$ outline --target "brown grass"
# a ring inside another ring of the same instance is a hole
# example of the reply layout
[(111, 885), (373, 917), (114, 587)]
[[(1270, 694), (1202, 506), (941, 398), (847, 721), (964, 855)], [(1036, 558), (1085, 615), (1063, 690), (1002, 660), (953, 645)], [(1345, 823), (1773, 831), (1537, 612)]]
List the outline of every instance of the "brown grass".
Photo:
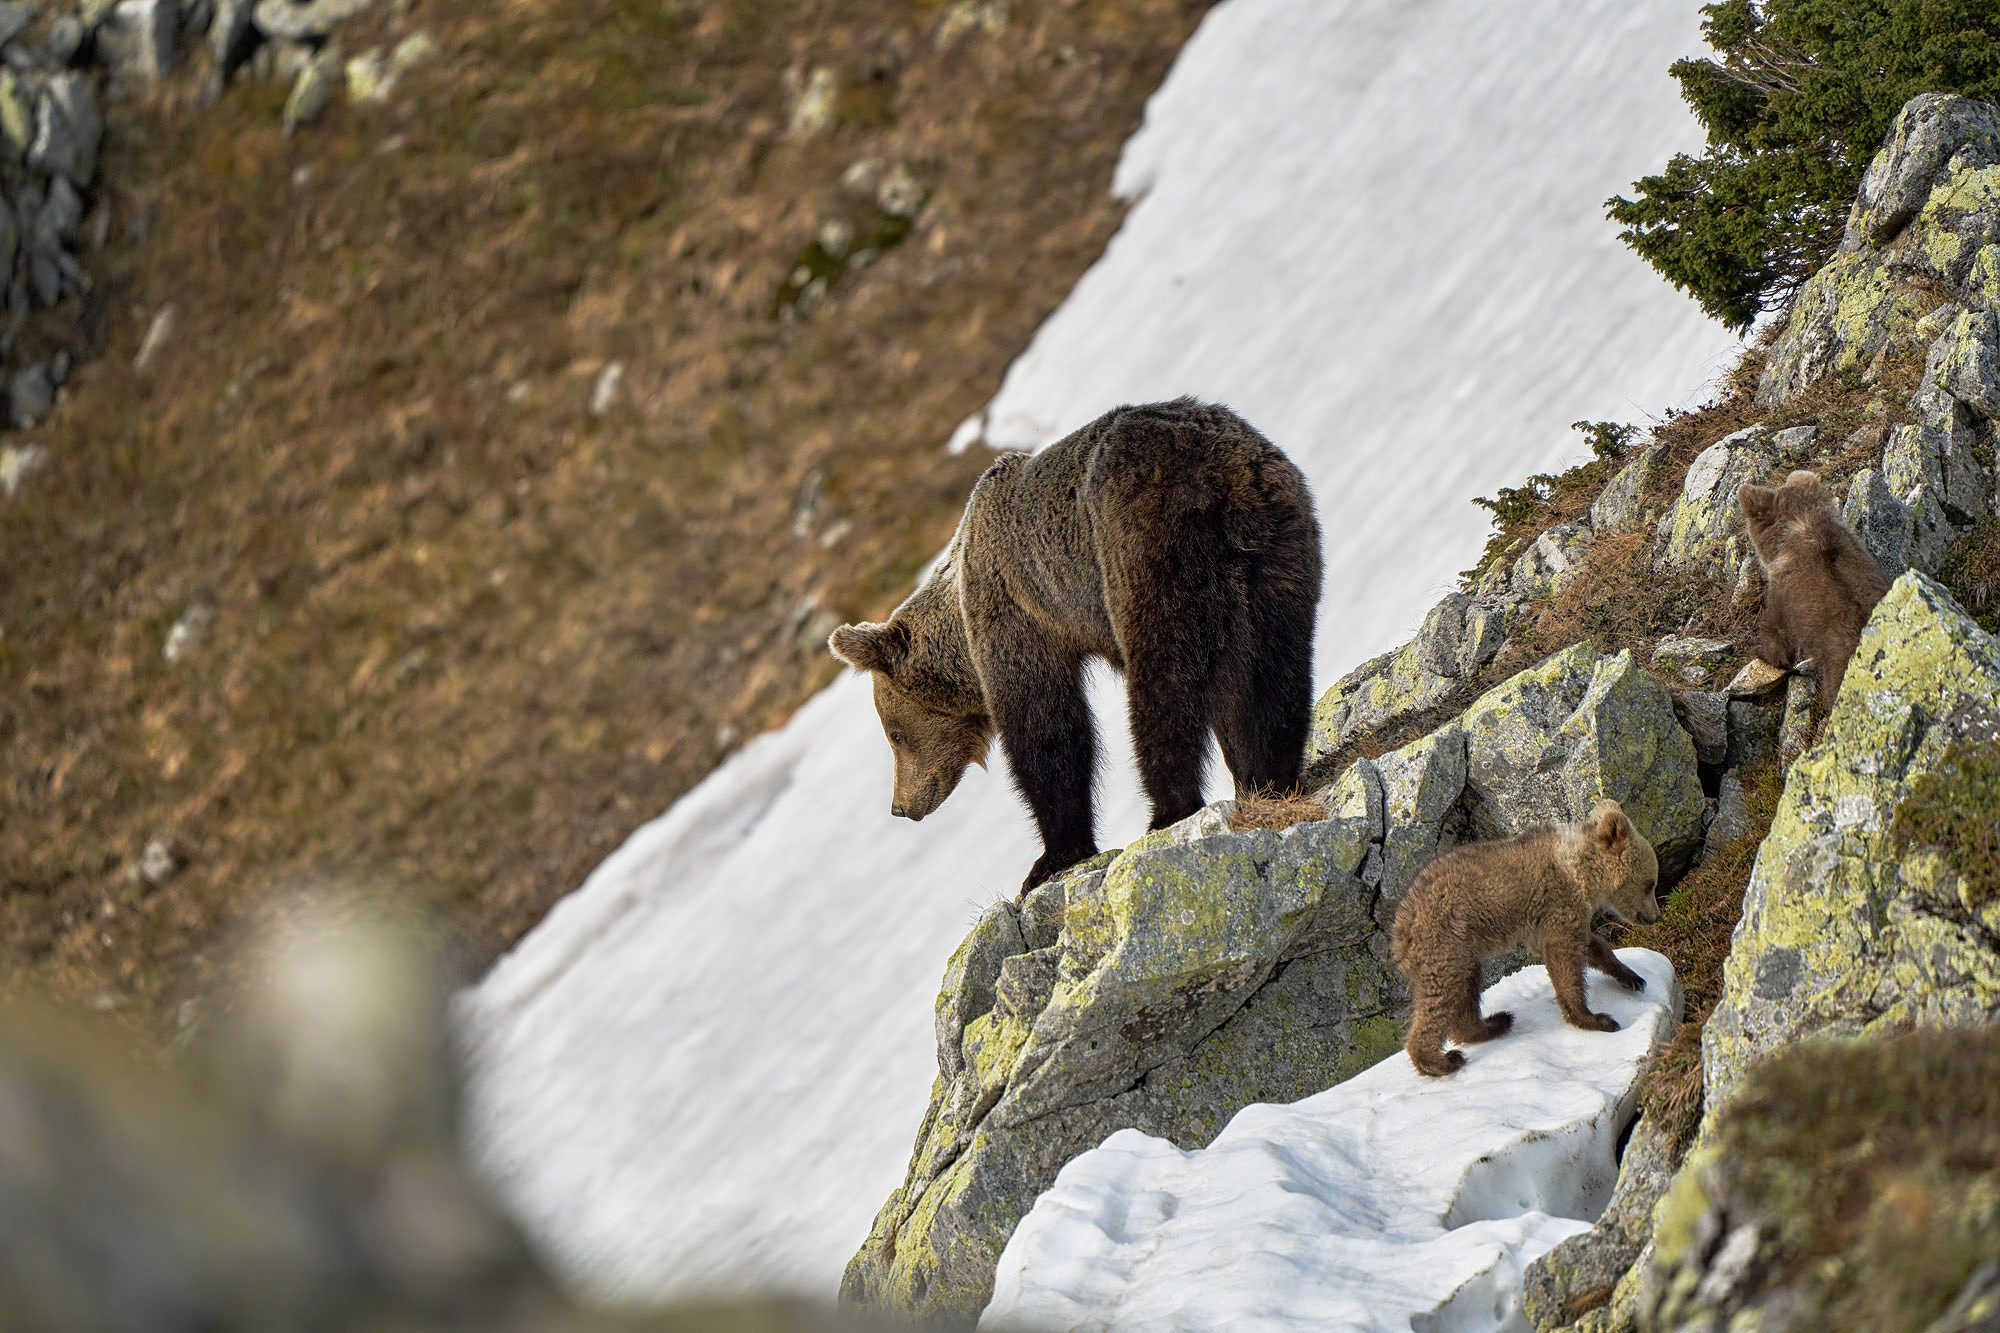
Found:
[(1669, 1132), (1676, 1155), (1684, 1148), (1702, 1116), (1701, 1030), (1722, 996), (1724, 967), (1759, 845), (1767, 834), (1782, 793), (1783, 776), (1774, 764), (1742, 773), (1749, 827), (1744, 835), (1720, 846), (1666, 896), (1659, 922), (1626, 928), (1618, 944), (1652, 949), (1670, 958), (1684, 992), (1684, 1021), (1667, 1047), (1655, 1056), (1640, 1090), (1641, 1110)]
[[(835, 672), (819, 641), (837, 619), (886, 612), (945, 539), (982, 460), (939, 450), (1103, 245), (1120, 218), (1106, 191), (1117, 153), (1203, 1), (1016, 3), (1004, 36), (933, 48), (942, 3), (577, 0), (566, 5), (419, 0), (412, 19), (437, 35), (445, 54), (405, 78), (391, 108), (338, 110), (291, 141), (277, 132), (282, 89), (245, 82), (207, 111), (190, 105), (192, 82), (114, 109), (101, 194), (113, 244), (86, 256), (94, 290), (55, 316), (85, 329), (95, 346), (40, 437), (53, 459), (0, 519), (9, 568), (0, 583), (0, 952), (10, 984), (53, 985), (158, 1020), (204, 980), (219, 925), (261, 888), (325, 867), (436, 895), (475, 967), (519, 935), (642, 820), (665, 807), (741, 739), (776, 723)], [(844, 277), (810, 316), (774, 318), (774, 299), (820, 220), (857, 207), (838, 182), (865, 157), (910, 162), (929, 198), (909, 239)], [(788, 72), (836, 68), (854, 121), (817, 140), (787, 135)], [(148, 890), (125, 873), (152, 837), (171, 838), (189, 864), (165, 889)], [(178, 666), (160, 654), (167, 627), (195, 601), (217, 610), (209, 636)], [(175, 335), (143, 377), (131, 359), (153, 313), (174, 304)], [(586, 409), (598, 374), (622, 362), (623, 390), (602, 417)], [(347, 38), (392, 39), (385, 6)]]
[(1258, 794), (1237, 798), (1228, 820), (1230, 829), (1239, 832), (1255, 829), (1282, 830), (1299, 823), (1320, 821), (1329, 818), (1325, 805), (1309, 795), (1295, 791), (1281, 794)]

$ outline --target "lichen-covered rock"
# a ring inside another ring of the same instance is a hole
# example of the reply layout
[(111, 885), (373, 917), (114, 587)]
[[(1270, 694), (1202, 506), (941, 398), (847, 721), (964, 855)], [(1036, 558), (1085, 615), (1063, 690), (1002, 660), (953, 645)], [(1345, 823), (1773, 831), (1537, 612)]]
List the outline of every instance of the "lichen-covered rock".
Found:
[(1759, 406), (1772, 409), (1823, 376), (1838, 370), (1867, 370), (1886, 349), (1935, 336), (1937, 329), (1922, 327), (1941, 287), (1966, 307), (1991, 310), (2000, 299), (2000, 269), (1994, 249), (2000, 229), (2000, 109), (1959, 97), (1927, 92), (1906, 103), (1864, 177), (1837, 255), (1801, 288), (1785, 330), (1774, 343), (1755, 398)]
[(1540, 534), (1513, 566), (1511, 584), (1515, 593), (1532, 597), (1547, 595), (1561, 588), (1573, 574), (1594, 534), (1586, 525), (1570, 523), (1556, 526)]
[(1378, 656), (1351, 671), (1323, 694), (1315, 707), (1308, 759), (1334, 752), (1353, 740), (1439, 705), (1458, 688), (1459, 681), (1496, 656), (1505, 643), (1514, 600), (1451, 593), (1431, 609), (1417, 635), (1399, 649)]
[(1968, 1032), (1927, 1029), (1860, 1040), (1816, 1038), (1750, 1070), (1702, 1144), (1693, 1151), (1656, 1212), (1652, 1256), (1639, 1280), (1620, 1284), (1637, 1328), (1645, 1330), (1754, 1329), (1778, 1333), (1841, 1329), (1926, 1329), (1927, 1333), (1993, 1327), (2000, 1265), (2000, 1174), (1992, 1150), (2000, 1135), (2000, 1028)]
[(1897, 496), (1881, 472), (1871, 468), (1858, 473), (1852, 481), (1842, 512), (1843, 520), (1863, 543), (1888, 577), (1892, 579), (1910, 567), (1911, 528), (1912, 518), (1910, 510)]
[(1591, 527), (1601, 533), (1638, 529), (1646, 521), (1642, 506), (1645, 490), (1666, 464), (1668, 451), (1664, 443), (1649, 441), (1634, 448), (1626, 464), (1611, 478), (1589, 511)]
[(360, 14), (370, 7), (374, 0), (267, 0), (257, 0), (252, 13), (253, 25), (268, 38), (299, 42), (316, 41), (325, 37), (342, 23)]
[(1533, 1262), (1523, 1274), (1522, 1291), (1525, 1312), (1530, 1322), (1545, 1333), (1576, 1321), (1575, 1306), (1605, 1295), (1634, 1265), (1649, 1238), (1652, 1211), (1674, 1176), (1674, 1152), (1670, 1134), (1649, 1120), (1641, 1119), (1626, 1144), (1612, 1198), (1592, 1229), (1565, 1240)]
[(1671, 695), (1624, 652), (1608, 659), (1581, 643), (1506, 681), (1470, 705), (1463, 717), (1468, 812), (1473, 829), (1485, 837), (1509, 836), (1534, 825), (1569, 822), (1581, 817), (1600, 798), (1616, 799), (1657, 851), (1664, 876), (1683, 870), (1700, 845), (1705, 806), (1693, 743), (1676, 719)]
[(2000, 735), (2000, 643), (1980, 630), (1933, 580), (1912, 571), (1900, 577), (1872, 616), (1816, 744), (1793, 765), (1770, 833), (1760, 850), (1727, 963), (1724, 995), (1703, 1034), (1704, 1075), (1711, 1102), (1722, 1098), (1757, 1056), (1816, 1031), (1857, 1032), (1903, 1023), (1962, 1024), (1989, 1021), (2000, 1014), (2000, 903), (1965, 903), (1953, 870), (1935, 856), (1906, 856), (1895, 847), (1891, 826), (1917, 780), (1939, 768), (1949, 745)]
[(1991, 465), (1990, 426), (1967, 405), (1957, 400), (1944, 386), (1952, 366), (1975, 354), (1951, 331), (1937, 338), (1928, 354), (1924, 379), (1910, 403), (1912, 422), (1891, 431), (1881, 470), (1891, 489), (1900, 497), (1922, 487), (1938, 498), (1951, 522), (1962, 525), (1992, 510), (1994, 483)]
[(1440, 847), (1455, 844), (1459, 830), (1451, 826), (1465, 788), (1467, 775), (1465, 731), (1456, 720), (1422, 738), (1381, 757), (1374, 763), (1382, 785), (1384, 806), (1380, 886), (1386, 900), (1398, 900), (1415, 875)]
[(34, 136), (26, 151), (28, 164), (47, 174), (64, 176), (74, 187), (87, 187), (94, 176), (97, 154), (105, 127), (90, 80), (78, 72), (64, 72), (48, 80), (37, 103)]
[(1728, 757), (1728, 695), (1721, 691), (1690, 691), (1677, 692), (1673, 697), (1675, 715), (1689, 735), (1694, 747), (1698, 764), (1722, 766)]
[(1781, 462), (1782, 454), (1776, 438), (1759, 425), (1729, 435), (1701, 452), (1689, 467), (1679, 496), (1658, 524), (1652, 562), (1655, 571), (1697, 571), (1721, 578), (1733, 575), (1741, 558), (1749, 552), (1736, 493), (1742, 484), (1763, 482)]
[(1686, 684), (1700, 684), (1736, 657), (1735, 645), (1729, 641), (1706, 638), (1674, 636), (1662, 639), (1654, 646), (1653, 657), (1655, 664)]
[[(1214, 809), (1037, 890), (1020, 910), (1000, 904), (985, 913), (952, 961), (937, 1009), (941, 1070), (905, 1183), (886, 1203), (843, 1280), (842, 1301), (908, 1317), (971, 1321), (989, 1296), (995, 1262), (1016, 1223), (1068, 1159), (1128, 1125), (1192, 1148), (1205, 1143), (1250, 1101), (1292, 1101), (1340, 1081), (1398, 1047), (1402, 1034), (1390, 1010), (1398, 995), (1374, 891), (1355, 876), (1380, 832), (1359, 777), (1352, 797), (1362, 813), (1284, 829), (1225, 832)], [(1032, 948), (1048, 898), (1059, 889), (1064, 907), (1057, 941)]]

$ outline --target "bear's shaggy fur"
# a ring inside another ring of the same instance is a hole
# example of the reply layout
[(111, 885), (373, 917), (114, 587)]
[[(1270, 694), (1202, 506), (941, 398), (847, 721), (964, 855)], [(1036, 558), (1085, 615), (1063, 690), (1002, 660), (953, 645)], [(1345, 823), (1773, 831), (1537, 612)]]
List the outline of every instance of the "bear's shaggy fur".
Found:
[(1842, 521), (1831, 496), (1811, 471), (1794, 471), (1780, 487), (1742, 486), (1738, 495), (1748, 532), (1766, 576), (1759, 656), (1773, 665), (1790, 668), (1810, 657), (1818, 671), (1818, 700), (1822, 711), (1831, 706), (1866, 621), (1890, 585), (1874, 558)]
[(1465, 1064), (1462, 1052), (1443, 1050), (1445, 1040), (1466, 1044), (1490, 1040), (1510, 1030), (1513, 1016), (1506, 1011), (1480, 1016), (1480, 967), (1485, 960), (1524, 943), (1541, 953), (1563, 1016), (1575, 1027), (1617, 1031), (1617, 1021), (1587, 1008), (1584, 966), (1602, 971), (1630, 990), (1644, 989), (1644, 983), (1590, 927), (1595, 912), (1608, 909), (1627, 920), (1657, 921), (1657, 862), (1653, 848), (1614, 801), (1603, 800), (1577, 825), (1535, 828), (1507, 840), (1459, 847), (1432, 860), (1414, 879), (1397, 912), (1392, 931), (1393, 959), (1412, 987), (1415, 1005), (1405, 1050), (1423, 1075), (1447, 1075)]
[(1310, 718), (1312, 642), (1322, 571), (1318, 524), (1304, 477), (1276, 447), (1229, 409), (1186, 399), (1115, 409), (1036, 454), (1003, 455), (976, 484), (945, 560), (886, 623), (842, 626), (829, 640), (835, 656), (874, 675), (875, 705), (896, 758), (893, 814), (919, 820), (939, 806), (997, 733), (1020, 793), (1037, 821), (1045, 849), (1023, 885), (1029, 888), (1094, 853), (1095, 735), (1082, 684), (1086, 659), (1100, 656), (1125, 673), (1136, 759), (1158, 829), (1200, 809), (1207, 738), (1212, 728), (1240, 794), (1288, 789), (1298, 781)]

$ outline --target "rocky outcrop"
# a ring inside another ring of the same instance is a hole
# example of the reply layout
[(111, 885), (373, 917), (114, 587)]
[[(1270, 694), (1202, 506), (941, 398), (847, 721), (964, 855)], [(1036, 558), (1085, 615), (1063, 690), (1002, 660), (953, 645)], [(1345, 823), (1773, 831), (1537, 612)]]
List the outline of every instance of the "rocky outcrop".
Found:
[[(1792, 763), (1773, 825), (1760, 850), (1724, 974), (1724, 992), (1702, 1035), (1705, 1113), (1696, 1145), (1636, 1243), (1630, 1218), (1611, 1218), (1541, 1279), (1538, 1327), (1554, 1327), (1563, 1303), (1591, 1281), (1617, 1281), (1616, 1299), (1578, 1324), (1579, 1329), (1862, 1327), (1829, 1305), (1843, 1298), (1841, 1245), (1815, 1253), (1801, 1223), (1841, 1209), (1822, 1199), (1828, 1160), (1851, 1163), (1894, 1146), (1907, 1127), (1906, 1111), (1933, 1095), (1914, 1088), (1893, 1105), (1875, 1096), (1883, 1077), (1832, 1073), (1848, 1063), (1868, 1069), (1878, 1042), (1909, 1029), (1987, 1028), (2000, 1016), (2000, 874), (1979, 836), (2000, 820), (2000, 648), (1929, 577), (1909, 571), (1876, 609), (1817, 741)], [(1963, 1180), (1923, 1196), (1945, 1226), (1960, 1204), (1987, 1186)], [(1867, 1093), (1836, 1109), (1800, 1110), (1802, 1096), (1846, 1081)], [(1659, 1174), (1649, 1156), (1627, 1155), (1632, 1191), (1658, 1193)], [(1934, 1303), (1940, 1312), (1971, 1282), (1973, 1263), (1944, 1273)], [(1918, 1158), (1947, 1140), (1957, 1109), (1911, 1141)], [(1968, 1067), (1950, 1069), (1951, 1096), (1992, 1077)], [(1614, 1271), (1644, 1249), (1645, 1260), (1620, 1276)], [(1824, 1134), (1842, 1135), (1843, 1147), (1818, 1144)]]
[(1939, 770), (1953, 746), (2000, 739), (2000, 644), (1981, 631), (1938, 584), (1917, 573), (1900, 577), (1872, 618), (1817, 743), (1796, 761), (1746, 895), (1728, 966), (1726, 994), (1704, 1033), (1704, 1074), (1710, 1093), (1723, 1096), (1757, 1055), (1824, 1029), (1851, 1032), (1910, 1023), (1961, 1025), (2000, 1017), (2000, 903), (1968, 902), (1963, 877), (1936, 854), (1908, 855), (1895, 846), (1895, 818), (1921, 777)]
[[(2000, 303), (2000, 108), (1945, 94), (1922, 94), (1906, 105), (1865, 175), (1836, 256), (1799, 291), (1786, 328), (1774, 344), (1757, 392), (1758, 406), (1773, 409), (1818, 379), (1837, 371), (1871, 372), (1884, 352), (1928, 344), (1957, 313), (1948, 306), (1991, 311)], [(1950, 297), (1943, 319), (1934, 315), (1939, 289)]]
[(1736, 493), (1743, 484), (1765, 482), (1780, 468), (1804, 462), (1817, 432), (1810, 426), (1773, 433), (1760, 425), (1733, 433), (1701, 452), (1689, 467), (1678, 498), (1658, 523), (1653, 553), (1653, 568), (1657, 571), (1699, 572), (1718, 578), (1733, 577), (1742, 561), (1751, 554)]
[(1379, 656), (1354, 669), (1323, 694), (1315, 707), (1311, 744), (1313, 757), (1336, 752), (1357, 738), (1418, 715), (1447, 701), (1478, 668), (1493, 660), (1505, 643), (1512, 618), (1521, 600), (1518, 596), (1472, 596), (1454, 591), (1432, 608), (1416, 636), (1401, 648)]
[(1120, 1128), (1136, 1128), (1189, 1149), (1205, 1145), (1240, 1107), (1256, 1101), (1294, 1101), (1343, 1080), (1401, 1043), (1387, 933), (1397, 899), (1427, 858), (1471, 836), (1505, 836), (1538, 823), (1576, 819), (1603, 795), (1622, 801), (1671, 874), (1699, 849), (1706, 810), (1693, 748), (1665, 689), (1626, 655), (1604, 656), (1581, 644), (1487, 691), (1459, 718), (1376, 760), (1359, 759), (1317, 794), (1330, 817), (1279, 831), (1229, 832), (1226, 803), (1078, 869), (1014, 903), (988, 907), (949, 964), (936, 1008), (939, 1076), (905, 1183), (887, 1202), (843, 1283), (843, 1300), (918, 1318), (971, 1319), (989, 1296), (995, 1263), (1014, 1226), (1064, 1163)]
[(1292, 1101), (1342, 1080), (1400, 1044), (1386, 936), (1374, 912), (1378, 895), (1354, 876), (1371, 843), (1364, 819), (1337, 818), (1275, 831), (1229, 832), (1217, 808), (1038, 889), (1021, 904), (989, 907), (949, 965), (938, 1007), (940, 1073), (907, 1178), (883, 1208), (843, 1282), (843, 1302), (919, 1317), (971, 1321), (990, 1295), (995, 1263), (1014, 1226), (1064, 1163), (1119, 1128), (1136, 1127), (1191, 1148), (1206, 1143), (1241, 1106), (1258, 1101)]

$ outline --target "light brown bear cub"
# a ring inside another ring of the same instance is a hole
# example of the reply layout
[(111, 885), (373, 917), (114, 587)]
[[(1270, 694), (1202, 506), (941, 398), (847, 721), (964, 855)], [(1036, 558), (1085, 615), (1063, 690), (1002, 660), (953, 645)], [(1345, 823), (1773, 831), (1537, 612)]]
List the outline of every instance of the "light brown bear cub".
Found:
[(1459, 847), (1433, 860), (1416, 876), (1397, 911), (1392, 936), (1395, 963), (1410, 983), (1416, 1003), (1406, 1048), (1416, 1068), (1425, 1075), (1447, 1075), (1465, 1064), (1463, 1053), (1443, 1050), (1446, 1039), (1466, 1045), (1496, 1038), (1511, 1029), (1512, 1015), (1506, 1011), (1480, 1016), (1480, 969), (1483, 961), (1524, 943), (1540, 952), (1564, 1017), (1575, 1027), (1616, 1032), (1617, 1021), (1587, 1008), (1583, 973), (1587, 964), (1634, 991), (1644, 989), (1644, 979), (1623, 964), (1591, 929), (1593, 914), (1606, 908), (1629, 921), (1656, 922), (1658, 866), (1654, 850), (1615, 802), (1607, 798), (1575, 826), (1534, 828), (1510, 839)]
[(1794, 471), (1780, 487), (1742, 486), (1738, 495), (1751, 541), (1767, 576), (1759, 655), (1774, 666), (1791, 668), (1810, 657), (1818, 669), (1818, 703), (1823, 710), (1830, 707), (1869, 615), (1890, 586), (1874, 558), (1842, 521), (1831, 496), (1811, 471)]

